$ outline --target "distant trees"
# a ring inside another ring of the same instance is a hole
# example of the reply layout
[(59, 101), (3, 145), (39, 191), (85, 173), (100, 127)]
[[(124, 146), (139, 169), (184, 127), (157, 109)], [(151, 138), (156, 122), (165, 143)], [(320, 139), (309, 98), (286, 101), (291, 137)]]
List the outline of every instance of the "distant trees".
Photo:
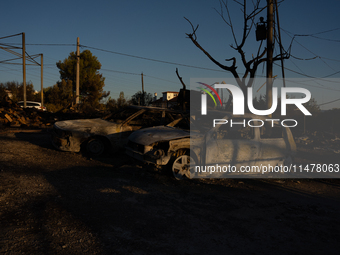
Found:
[[(96, 56), (93, 56), (89, 50), (86, 50), (80, 53), (80, 59), (79, 88), (79, 92), (81, 96), (81, 101), (89, 106), (94, 107), (98, 107), (101, 99), (106, 98), (110, 93), (103, 91), (104, 84), (105, 78), (99, 72), (101, 65)], [(60, 61), (56, 63), (56, 64), (59, 69), (60, 77), (61, 81), (56, 84), (59, 89), (62, 88), (62, 91), (66, 93), (63, 98), (62, 100), (70, 97), (68, 93), (69, 93), (73, 96), (75, 95), (76, 87), (76, 65), (77, 59), (76, 52), (71, 52), (69, 56), (64, 61)], [(59, 97), (54, 95), (53, 97), (55, 98)], [(56, 86), (54, 90), (57, 90)]]
[(0, 86), (0, 100), (4, 98), (6, 95), (5, 89), (6, 89), (4, 85), (1, 83)]
[(112, 99), (114, 98), (109, 97), (106, 103), (106, 109), (110, 111), (113, 111), (119, 108), (126, 106), (127, 105), (131, 103), (125, 98), (124, 93), (125, 92), (121, 91), (118, 98), (116, 99)]
[[(132, 95), (131, 100), (131, 104), (134, 105), (143, 105), (148, 106), (152, 103), (153, 99), (153, 97), (151, 93), (144, 92), (144, 95), (142, 91), (139, 91)], [(144, 96), (144, 100), (143, 97), (143, 95)]]
[(315, 113), (319, 113), (321, 110), (315, 98), (311, 98), (308, 102), (304, 104), (304, 105), (308, 111), (309, 111), (313, 114)]
[[(13, 102), (23, 101), (23, 83), (19, 84), (18, 82), (11, 81), (13, 82), (0, 83), (0, 99), (2, 99), (6, 94), (5, 90), (7, 90), (11, 91), (12, 97)], [(40, 97), (41, 96), (36, 93), (35, 92), (33, 84), (29, 82), (29, 83), (26, 84), (26, 100), (29, 101), (40, 101)]]
[[(105, 78), (99, 72), (101, 65), (96, 56), (93, 56), (89, 50), (86, 50), (80, 53), (80, 59), (79, 64), (80, 68), (79, 75), (79, 90), (81, 106), (83, 109), (96, 108), (100, 108), (100, 101), (111, 93), (103, 91)], [(59, 70), (61, 80), (52, 86), (44, 89), (44, 100), (46, 107), (52, 111), (57, 111), (66, 107), (75, 102), (76, 96), (76, 67), (77, 59), (76, 52), (71, 52), (68, 57), (62, 61), (58, 61), (56, 65)]]
[[(121, 91), (117, 99), (113, 99), (110, 96), (106, 102), (106, 109), (111, 110), (111, 111), (123, 107), (127, 105), (143, 105), (143, 93), (140, 91), (136, 92), (130, 99), (125, 98), (124, 93), (125, 92)], [(144, 105), (147, 106), (151, 105), (153, 98), (151, 93), (148, 93), (144, 92)]]
[(72, 81), (70, 80), (67, 81), (63, 79), (61, 82), (57, 82), (56, 84), (51, 87), (44, 89), (44, 98), (45, 104), (48, 109), (53, 112), (55, 112), (65, 107), (71, 103), (73, 99), (73, 90)]
[(118, 107), (116, 99), (109, 97), (107, 101), (106, 102), (106, 109), (110, 111), (113, 111), (117, 109)]
[(124, 92), (120, 92), (120, 94), (117, 100), (117, 106), (120, 107), (127, 105), (127, 100), (125, 99)]

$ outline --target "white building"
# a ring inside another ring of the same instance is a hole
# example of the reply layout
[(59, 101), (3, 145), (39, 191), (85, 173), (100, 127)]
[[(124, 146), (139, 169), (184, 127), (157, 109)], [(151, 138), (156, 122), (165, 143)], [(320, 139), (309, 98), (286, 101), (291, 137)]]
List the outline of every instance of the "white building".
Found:
[(163, 95), (160, 99), (154, 101), (152, 104), (154, 106), (166, 108), (169, 108), (176, 105), (177, 103), (177, 99), (179, 92), (171, 91), (165, 91), (167, 92), (162, 92), (162, 96)]
[(169, 101), (175, 97), (177, 97), (179, 93), (180, 92), (169, 91), (165, 91), (167, 92), (162, 92), (163, 96), (163, 101)]

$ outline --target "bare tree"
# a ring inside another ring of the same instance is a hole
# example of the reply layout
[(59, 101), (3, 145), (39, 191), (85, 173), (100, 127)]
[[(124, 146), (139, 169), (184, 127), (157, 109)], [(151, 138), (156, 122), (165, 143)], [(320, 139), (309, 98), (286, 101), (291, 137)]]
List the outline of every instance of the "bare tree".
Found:
[[(237, 72), (237, 61), (235, 57), (224, 59), (232, 64), (226, 65), (218, 61), (206, 50), (200, 44), (197, 39), (197, 32), (199, 25), (195, 27), (194, 26), (189, 19), (185, 18), (190, 24), (193, 32), (186, 34), (191, 41), (214, 63), (222, 69), (231, 72), (237, 83), (244, 93), (246, 92), (247, 88), (253, 86), (253, 79), (260, 64), (267, 61), (266, 53), (267, 51), (266, 47), (262, 47), (262, 40), (260, 43), (256, 57), (253, 54), (250, 60), (246, 60), (246, 55), (243, 49), (250, 32), (255, 28), (255, 17), (266, 9), (267, 5), (260, 7), (261, 0), (243, 0), (243, 3), (237, 0), (233, 0), (237, 5), (241, 6), (241, 10), (243, 14), (243, 31), (240, 39), (237, 38), (232, 20), (230, 14), (227, 0), (220, 0), (220, 10), (215, 9), (226, 25), (230, 27), (234, 42), (234, 45), (230, 45), (232, 49), (237, 50), (245, 70), (243, 75)], [(275, 61), (289, 58), (289, 53), (285, 52), (274, 57), (272, 60)], [(248, 11), (247, 3), (251, 2), (251, 11)]]

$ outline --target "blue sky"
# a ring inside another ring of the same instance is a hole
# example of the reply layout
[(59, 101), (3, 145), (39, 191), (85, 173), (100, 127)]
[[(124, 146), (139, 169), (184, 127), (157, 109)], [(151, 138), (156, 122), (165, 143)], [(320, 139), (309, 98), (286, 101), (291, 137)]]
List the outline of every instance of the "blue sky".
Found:
[[(185, 83), (189, 85), (192, 78), (214, 78), (222, 80), (231, 77), (230, 73), (220, 71), (200, 50), (195, 47), (185, 34), (191, 32), (191, 27), (184, 17), (189, 18), (194, 25), (199, 24), (198, 40), (202, 46), (221, 62), (238, 54), (229, 45), (234, 43), (229, 29), (215, 10), (220, 6), (218, 0), (182, 0), (164, 1), (160, 0), (92, 1), (12, 1), (2, 2), (2, 14), (0, 18), (2, 26), (0, 37), (26, 32), (26, 52), (31, 55), (44, 53), (44, 87), (53, 86), (59, 79), (59, 73), (55, 63), (66, 58), (70, 52), (76, 50), (75, 46), (67, 44), (75, 44), (78, 36), (82, 45), (124, 54), (192, 66), (218, 70), (212, 71), (158, 62), (90, 49), (102, 64), (101, 73), (106, 77), (104, 91), (110, 91), (113, 98), (117, 98), (121, 90), (128, 97), (141, 89), (141, 73), (144, 73), (145, 90), (150, 93), (169, 91), (177, 91), (182, 87), (175, 74), (176, 66)], [(279, 6), (280, 25), (285, 30), (281, 32), (284, 47), (288, 48), (294, 34), (311, 34), (315, 36), (296, 37), (292, 47), (292, 57), (285, 62), (286, 72), (286, 78), (324, 77), (340, 71), (340, 18), (338, 13), (340, 2), (333, 0), (315, 1), (301, 0), (297, 1), (286, 0)], [(305, 85), (320, 105), (340, 98), (340, 88), (335, 81), (329, 82), (324, 79), (318, 80), (313, 79)], [(22, 82), (22, 66), (0, 64), (0, 82), (13, 81)], [(36, 90), (40, 90), (40, 66), (27, 66), (27, 82), (32, 82)], [(229, 0), (231, 13), (236, 31), (241, 31), (242, 20), (239, 6)], [(259, 43), (251, 35), (245, 48), (248, 58), (257, 53)], [(21, 43), (21, 36), (0, 40), (0, 43)], [(0, 61), (12, 58), (14, 56), (0, 49)], [(340, 101), (324, 105), (321, 109), (340, 108)], [(265, 75), (265, 66), (261, 66), (258, 70), (259, 77)], [(275, 66), (274, 74), (281, 78), (281, 69)], [(241, 74), (245, 69), (238, 61), (238, 70)], [(58, 44), (58, 46), (38, 45), (32, 44)], [(340, 78), (339, 72), (329, 78)], [(295, 58), (307, 59), (314, 58), (313, 60), (300, 60)], [(80, 51), (88, 48), (84, 47)], [(318, 34), (325, 31), (329, 32)]]

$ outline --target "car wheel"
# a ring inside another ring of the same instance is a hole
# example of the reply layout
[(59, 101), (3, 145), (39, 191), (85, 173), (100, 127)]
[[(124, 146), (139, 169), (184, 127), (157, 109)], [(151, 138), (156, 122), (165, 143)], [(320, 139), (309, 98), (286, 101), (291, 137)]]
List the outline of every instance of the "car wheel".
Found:
[(182, 180), (187, 178), (190, 179), (190, 166), (191, 166), (195, 165), (195, 161), (194, 158), (187, 154), (190, 154), (188, 153), (183, 154), (181, 155), (177, 155), (181, 153), (176, 153), (176, 156), (174, 156), (172, 161), (171, 162), (170, 166), (174, 177), (178, 180)]
[(104, 141), (100, 139), (96, 138), (95, 138), (88, 141), (86, 147), (87, 152), (92, 156), (98, 156), (103, 154), (106, 148)]
[(287, 177), (294, 175), (293, 172), (288, 171), (289, 168), (291, 168), (290, 166), (292, 165), (293, 161), (293, 157), (291, 156), (287, 156), (281, 160), (277, 165), (277, 166), (282, 167), (282, 168), (284, 172), (281, 173), (288, 176)]
[(286, 157), (283, 164), (284, 166), (288, 166), (288, 167), (293, 163), (293, 159), (292, 156), (287, 156), (289, 157)]

